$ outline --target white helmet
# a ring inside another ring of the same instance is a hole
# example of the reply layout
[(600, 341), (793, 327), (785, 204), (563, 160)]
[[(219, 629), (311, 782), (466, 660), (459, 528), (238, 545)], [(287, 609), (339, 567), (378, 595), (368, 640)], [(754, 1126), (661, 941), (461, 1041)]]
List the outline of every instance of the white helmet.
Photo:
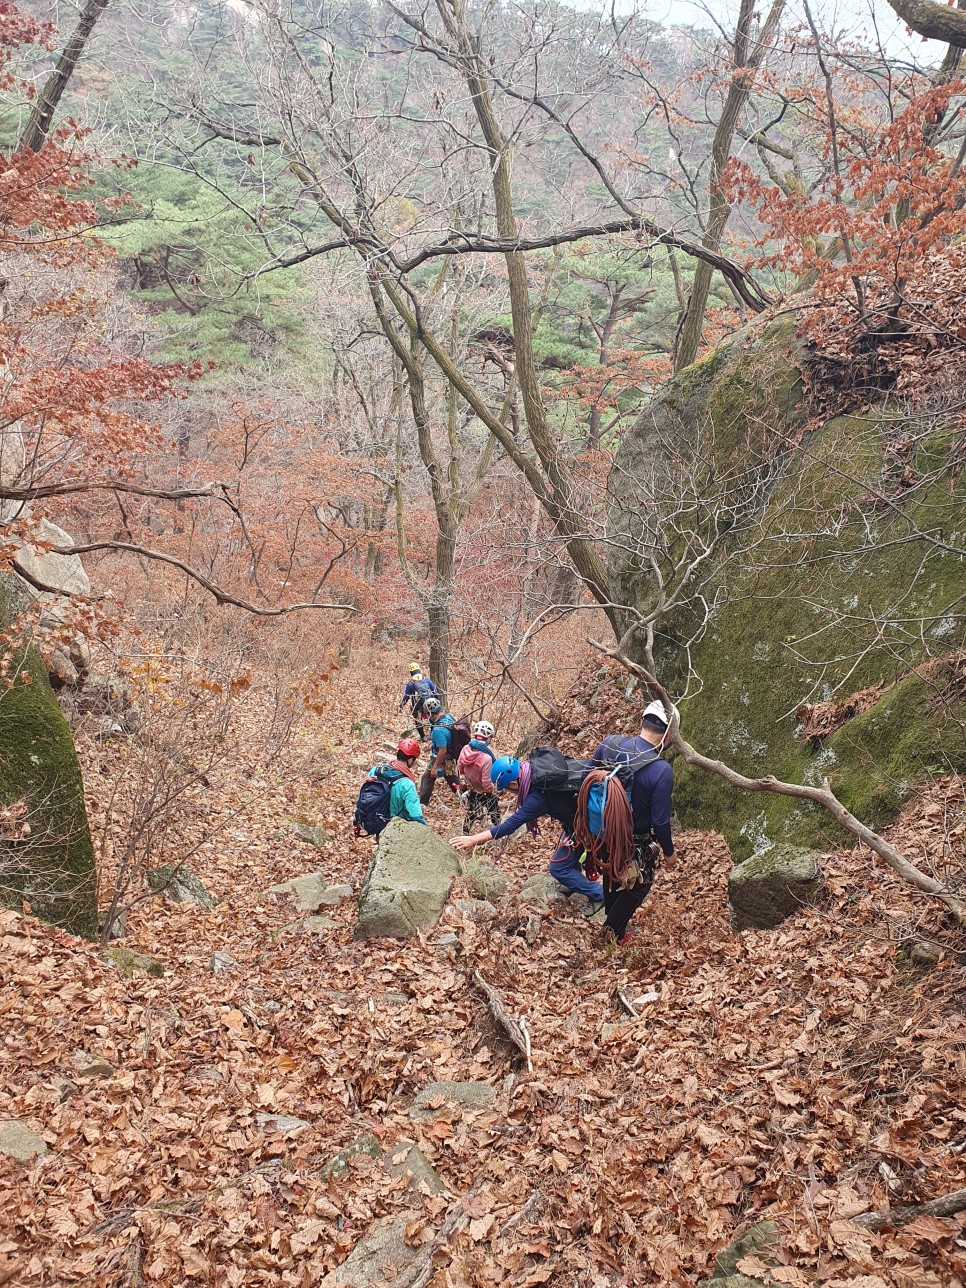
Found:
[(439, 711), (441, 707), (441, 701), (436, 697), (431, 696), (424, 699), (422, 705), (422, 710), (431, 715)]
[(473, 729), (473, 734), (474, 738), (485, 739), (492, 737), (496, 731), (494, 727), (489, 721), (481, 720), (474, 724)]
[(667, 726), (676, 715), (680, 720), (680, 714), (677, 707), (672, 704), (670, 716), (668, 713), (664, 703), (659, 700), (652, 700), (644, 709), (642, 713), (642, 721), (648, 717), (652, 717), (658, 720)]

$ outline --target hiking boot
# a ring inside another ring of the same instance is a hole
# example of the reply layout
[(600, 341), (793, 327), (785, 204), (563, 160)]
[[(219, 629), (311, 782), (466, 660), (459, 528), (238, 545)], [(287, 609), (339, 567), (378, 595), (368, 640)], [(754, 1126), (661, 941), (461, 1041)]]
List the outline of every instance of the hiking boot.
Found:
[(639, 938), (639, 932), (634, 930), (627, 930), (621, 938), (617, 941), (620, 946), (625, 946), (629, 944), (633, 941)]

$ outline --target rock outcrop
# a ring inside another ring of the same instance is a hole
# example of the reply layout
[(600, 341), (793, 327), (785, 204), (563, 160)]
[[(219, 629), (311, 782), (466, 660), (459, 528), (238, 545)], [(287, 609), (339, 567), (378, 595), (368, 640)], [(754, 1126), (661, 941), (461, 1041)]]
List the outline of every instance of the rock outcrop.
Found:
[(147, 876), (148, 885), (153, 891), (164, 894), (172, 903), (192, 903), (209, 911), (217, 907), (220, 901), (185, 864), (180, 865), (163, 865), (148, 871)]
[(804, 847), (779, 845), (756, 855), (734, 868), (729, 876), (728, 895), (735, 929), (774, 928), (804, 906), (817, 904), (822, 894), (823, 882), (820, 854)]
[(460, 873), (457, 853), (425, 825), (393, 819), (381, 834), (375, 855), (359, 895), (359, 910), (354, 934), (357, 939), (385, 937), (410, 938), (434, 924), (445, 905), (453, 879)]
[[(714, 551), (658, 626), (655, 660), (670, 691), (693, 694), (682, 706), (683, 731), (696, 747), (754, 778), (768, 772), (791, 782), (829, 783), (846, 806), (874, 827), (890, 821), (911, 791), (937, 771), (966, 770), (962, 723), (966, 710), (966, 687), (962, 682), (966, 619), (953, 606), (961, 594), (966, 507), (955, 467), (957, 424), (942, 408), (915, 418), (884, 403), (858, 414), (822, 416), (819, 400), (803, 391), (807, 355), (795, 336), (795, 318), (756, 321), (662, 387), (622, 442), (609, 483), (610, 570), (614, 599), (646, 612), (656, 603), (650, 558), (654, 541), (668, 540), (668, 564), (686, 553), (673, 545), (691, 524)], [(738, 860), (779, 841), (823, 847), (838, 830), (825, 811), (787, 796), (743, 793), (699, 769), (678, 765), (674, 804), (683, 826), (712, 827), (725, 833)], [(831, 719), (809, 720), (818, 707)], [(677, 506), (675, 523), (661, 522)]]
[[(14, 645), (7, 673), (12, 679), (11, 687), (0, 689), (0, 809), (10, 810), (10, 819), (0, 826), (0, 905), (20, 911), (26, 903), (32, 914), (88, 938), (96, 938), (98, 930), (95, 863), (85, 806), (82, 776), (68, 726), (54, 696), (43, 661), (37, 651), (25, 642)], [(0, 629), (11, 623), (25, 607), (26, 597), (17, 578), (0, 577)]]

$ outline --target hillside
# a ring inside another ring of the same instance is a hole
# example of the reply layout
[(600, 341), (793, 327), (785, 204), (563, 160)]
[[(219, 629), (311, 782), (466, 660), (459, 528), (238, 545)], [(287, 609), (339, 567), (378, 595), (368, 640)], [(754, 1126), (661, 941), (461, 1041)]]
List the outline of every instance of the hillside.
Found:
[[(640, 946), (619, 953), (565, 900), (542, 910), (512, 896), (543, 865), (551, 838), (515, 844), (500, 860), (511, 895), (494, 906), (474, 900), (471, 881), (424, 941), (353, 943), (354, 898), (323, 910), (333, 923), (314, 935), (286, 929), (298, 916), (266, 887), (313, 870), (358, 889), (371, 843), (351, 840), (348, 823), (353, 784), (383, 745), (346, 734), (359, 709), (360, 671), (323, 719), (311, 719), (269, 759), (262, 741), (264, 712), (252, 700), (223, 767), (212, 774), (205, 794), (211, 813), (228, 825), (190, 864), (224, 903), (212, 912), (155, 898), (132, 909), (122, 944), (161, 961), (165, 975), (123, 977), (91, 946), (16, 914), (3, 913), (5, 1040), (0, 1117), (18, 1119), (43, 1136), (48, 1152), (24, 1167), (2, 1158), (5, 1281), (20, 1284), (336, 1284), (347, 1253), (382, 1222), (404, 1216), (408, 1246), (432, 1251), (421, 1278), (389, 1270), (371, 1284), (695, 1284), (727, 1242), (764, 1217), (778, 1220), (776, 1284), (949, 1286), (965, 1281), (961, 1219), (921, 1218), (898, 1231), (873, 1233), (852, 1222), (856, 1213), (925, 1200), (963, 1186), (964, 963), (951, 940), (934, 966), (910, 960), (913, 942), (949, 940), (940, 922), (858, 852), (828, 854), (829, 901), (772, 932), (732, 932), (723, 888), (730, 861), (720, 836), (687, 832), (639, 916)], [(962, 849), (966, 826), (962, 783), (947, 779), (913, 801), (896, 830), (903, 843), (927, 855)], [(412, 1102), (430, 1081), (482, 1081), (494, 1092), (490, 1104), (411, 1117)], [(503, 1041), (471, 976), (478, 969), (530, 1028), (533, 1073)], [(326, 1176), (335, 1153), (372, 1137), (394, 1159), (415, 1144), (435, 1171), (416, 1186), (363, 1151)], [(81, 742), (92, 806), (124, 744)], [(292, 836), (288, 821), (300, 814), (332, 835), (320, 851)], [(292, 1132), (261, 1128), (258, 1114), (292, 1115), (303, 1124)], [(619, 691), (605, 686), (597, 720), (618, 722)], [(444, 836), (457, 814), (439, 802), (431, 817)], [(622, 1014), (615, 989), (641, 1001), (638, 1020)], [(570, 725), (587, 729), (588, 709), (570, 702)], [(212, 973), (212, 954), (230, 954), (231, 966)]]

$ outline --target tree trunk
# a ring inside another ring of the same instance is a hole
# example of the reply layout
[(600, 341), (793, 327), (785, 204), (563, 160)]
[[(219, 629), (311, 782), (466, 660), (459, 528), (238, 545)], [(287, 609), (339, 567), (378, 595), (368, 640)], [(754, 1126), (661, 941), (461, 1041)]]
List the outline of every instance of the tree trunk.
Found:
[(18, 151), (29, 149), (37, 153), (47, 140), (54, 114), (82, 55), (86, 45), (98, 21), (110, 0), (87, 0), (75, 29), (59, 57), (53, 72), (48, 78), (40, 92), (16, 147)]

